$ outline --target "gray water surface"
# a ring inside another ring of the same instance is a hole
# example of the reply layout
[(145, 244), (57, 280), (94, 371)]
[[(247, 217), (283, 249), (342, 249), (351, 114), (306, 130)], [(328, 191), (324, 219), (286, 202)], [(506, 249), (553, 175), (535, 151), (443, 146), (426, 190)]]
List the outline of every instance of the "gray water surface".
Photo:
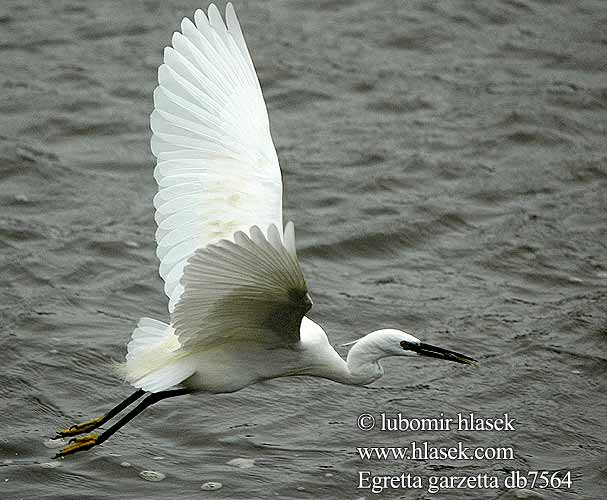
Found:
[[(422, 358), (386, 360), (386, 376), (368, 388), (347, 387), (319, 379), (291, 378), (257, 385), (230, 395), (183, 397), (153, 406), (100, 448), (59, 461), (57, 468), (45, 468), (54, 452), (43, 444), (55, 429), (99, 415), (132, 392), (111, 372), (111, 361), (123, 358), (126, 342), (139, 316), (169, 319), (155, 255), (152, 198), (155, 192), (148, 120), (161, 52), (181, 20), (202, 6), (199, 1), (19, 1), (0, 3), (0, 327), (0, 499), (141, 499), (145, 498), (316, 499), (378, 498), (368, 490), (357, 489), (359, 470), (385, 475), (506, 475), (512, 471), (571, 471), (571, 490), (450, 489), (433, 495), (423, 490), (387, 489), (380, 497), (415, 499), (603, 499), (607, 481), (605, 418), (607, 411), (606, 303), (607, 295), (607, 3), (599, 1), (310, 1), (236, 2), (236, 7), (265, 94), (285, 185), (285, 219), (296, 221), (299, 253), (315, 304), (309, 316), (324, 326), (335, 346), (381, 327), (399, 327), (426, 340), (479, 358), (479, 369)], [(355, 424), (360, 413), (424, 417), (472, 412), (487, 417), (508, 413), (516, 419), (516, 431), (507, 433), (401, 432), (359, 431)], [(441, 446), (513, 446), (515, 460), (453, 461), (361, 461), (355, 449), (362, 446), (404, 446), (415, 439)], [(161, 471), (167, 478), (153, 484), (138, 476), (141, 470)], [(226, 463), (235, 458), (255, 458), (255, 465), (245, 470)], [(222, 481), (221, 491), (201, 491), (205, 481)]]

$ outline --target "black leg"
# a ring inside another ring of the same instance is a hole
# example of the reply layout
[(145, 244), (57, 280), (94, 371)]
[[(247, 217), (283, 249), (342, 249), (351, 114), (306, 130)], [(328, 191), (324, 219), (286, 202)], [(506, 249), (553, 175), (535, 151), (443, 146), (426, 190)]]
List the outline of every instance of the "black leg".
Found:
[(80, 424), (76, 424), (66, 429), (58, 431), (56, 436), (52, 439), (57, 439), (87, 433), (99, 427), (112, 418), (145, 394), (145, 390), (139, 389), (105, 414), (100, 417), (91, 420)]
[(176, 389), (151, 394), (110, 428), (99, 435), (93, 435), (74, 439), (72, 444), (58, 452), (53, 458), (57, 458), (89, 449), (104, 442), (121, 428), (145, 409), (163, 399), (187, 394), (193, 392), (189, 389)]

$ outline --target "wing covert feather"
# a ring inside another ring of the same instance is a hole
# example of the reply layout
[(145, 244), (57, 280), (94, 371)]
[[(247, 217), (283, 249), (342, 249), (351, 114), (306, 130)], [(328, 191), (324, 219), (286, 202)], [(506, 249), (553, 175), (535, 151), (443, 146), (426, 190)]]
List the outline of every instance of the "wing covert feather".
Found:
[(197, 250), (188, 261), (181, 281), (184, 291), (172, 315), (172, 323), (184, 349), (192, 350), (205, 349), (231, 342), (254, 342), (266, 345), (279, 345), (292, 344), (298, 341), (302, 318), (312, 305), (302, 270), (296, 257), (283, 242), (276, 226), (270, 225), (267, 236), (256, 226), (251, 227), (248, 235), (241, 231), (236, 232), (232, 240), (224, 239)]

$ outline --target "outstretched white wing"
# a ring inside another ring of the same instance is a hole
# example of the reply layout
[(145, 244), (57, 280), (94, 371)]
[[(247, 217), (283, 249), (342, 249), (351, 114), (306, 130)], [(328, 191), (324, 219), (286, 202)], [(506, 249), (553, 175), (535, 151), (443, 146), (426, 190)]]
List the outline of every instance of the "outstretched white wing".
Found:
[(284, 243), (275, 224), (269, 227), (267, 236), (255, 225), (250, 230), (250, 236), (240, 231), (235, 233), (233, 242), (225, 239), (197, 250), (186, 265), (182, 282), (185, 288), (172, 316), (172, 323), (183, 349), (194, 351), (228, 343), (253, 343), (266, 346), (285, 346), (299, 341), (300, 326), (303, 317), (312, 305), (302, 271), (296, 256), (293, 225), (289, 223), (285, 228)]
[(173, 310), (183, 290), (180, 282), (187, 259), (198, 249), (255, 225), (266, 228), (271, 224), (282, 229), (282, 185), (279, 164), (270, 133), (268, 117), (260, 86), (232, 5), (226, 7), (227, 28), (214, 4), (209, 6), (208, 17), (199, 9), (194, 15), (195, 24), (186, 18), (181, 23), (181, 32), (174, 33), (171, 46), (165, 49), (164, 62), (158, 69), (158, 86), (154, 93), (155, 108), (151, 116), (152, 151), (157, 158), (155, 174), (160, 190), (155, 198), (157, 254), (161, 261), (160, 274), (165, 281), (165, 291), (169, 298), (169, 311)]

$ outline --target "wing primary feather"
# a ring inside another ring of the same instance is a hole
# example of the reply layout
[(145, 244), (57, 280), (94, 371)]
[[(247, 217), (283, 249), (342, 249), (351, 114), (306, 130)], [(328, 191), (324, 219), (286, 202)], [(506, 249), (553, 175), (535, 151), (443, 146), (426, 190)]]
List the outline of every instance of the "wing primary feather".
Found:
[(280, 237), (279, 231), (274, 224), (271, 224), (268, 229), (268, 241), (272, 246), (277, 253), (277, 257), (279, 258), (283, 265), (286, 270), (292, 263), (291, 258)]
[(295, 242), (295, 238), (294, 225), (292, 221), (289, 221), (286, 225), (284, 232), (285, 247), (289, 253), (292, 257), (292, 258), (297, 259), (296, 249)]
[(226, 24), (242, 54), (249, 67), (250, 71), (254, 78), (254, 82), (261, 93), (260, 84), (255, 72), (253, 63), (241, 29), (240, 24), (232, 3), (231, 2), (226, 5)]
[(268, 229), (268, 239), (269, 241), (276, 250), (279, 251), (282, 245), (282, 243), (278, 230), (275, 225), (271, 224)]
[[(259, 252), (259, 258), (270, 266), (274, 265), (275, 269), (275, 272), (279, 273), (284, 280), (288, 282), (289, 278), (288, 274), (286, 274), (281, 266), (275, 266), (276, 262), (272, 260), (276, 258), (279, 263), (282, 260), (279, 253), (273, 253), (274, 249), (266, 239), (263, 233), (258, 226), (252, 226), (250, 230), (251, 237), (251, 241), (256, 244), (261, 252)], [(248, 247), (253, 251), (255, 251), (251, 245)]]
[[(254, 281), (265, 276), (267, 289), (276, 290), (299, 285), (303, 281), (298, 263), (282, 231), (282, 183), (278, 160), (270, 133), (267, 110), (256, 73), (233, 6), (227, 3), (224, 20), (215, 6), (209, 6), (208, 14), (196, 9), (192, 20), (184, 17), (164, 53), (164, 60), (158, 71), (158, 86), (154, 93), (154, 111), (149, 118), (152, 131), (151, 148), (158, 161), (153, 173), (159, 187), (154, 203), (155, 209), (157, 254), (160, 259), (160, 275), (165, 281), (165, 292), (169, 297), (169, 310), (172, 314), (185, 293), (184, 276), (192, 258), (199, 251), (226, 239), (235, 245), (222, 244), (213, 251), (213, 262), (227, 274), (218, 284), (225, 288), (230, 280), (238, 280), (238, 272), (248, 274), (248, 278), (242, 278), (243, 286), (260, 293)], [(220, 266), (214, 252), (219, 252), (232, 271)], [(209, 279), (221, 280), (216, 271), (208, 271)], [(209, 322), (219, 317), (212, 313)], [(253, 225), (263, 229), (250, 231)]]

